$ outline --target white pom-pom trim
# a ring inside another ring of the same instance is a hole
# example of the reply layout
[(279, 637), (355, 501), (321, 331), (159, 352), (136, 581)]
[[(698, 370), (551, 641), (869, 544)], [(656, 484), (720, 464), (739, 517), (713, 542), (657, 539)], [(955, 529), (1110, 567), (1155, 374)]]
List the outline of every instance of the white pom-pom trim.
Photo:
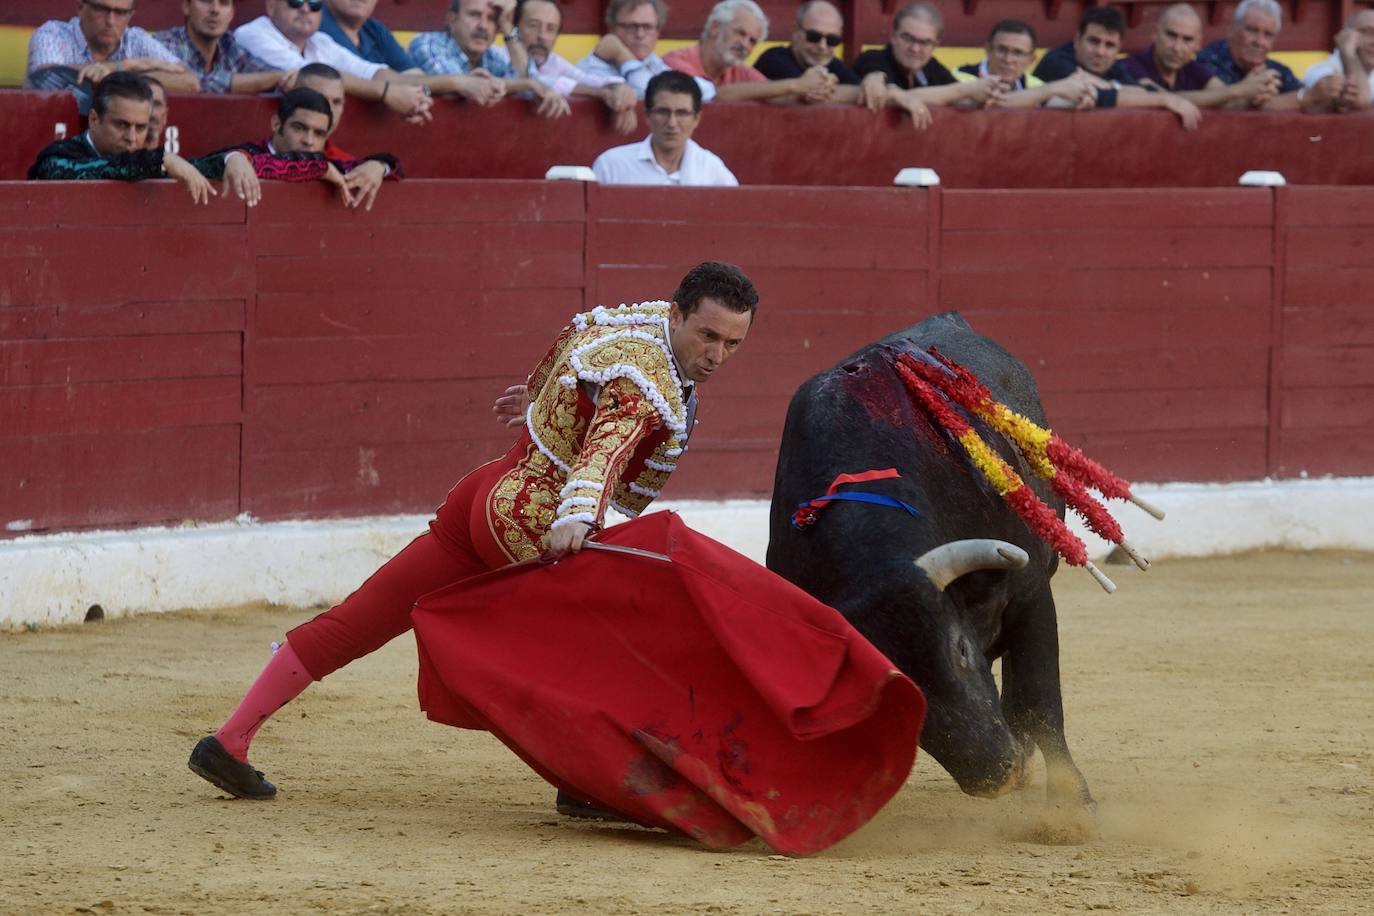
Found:
[(644, 487), (635, 482), (629, 482), (628, 489), (632, 492), (652, 499), (660, 495), (660, 491)]
[(560, 490), (559, 494), (560, 498), (569, 496), (572, 491), (579, 489), (587, 489), (599, 492), (604, 489), (604, 485), (598, 482), (582, 479), (572, 479)]
[(550, 530), (556, 530), (569, 524), (580, 522), (596, 525), (596, 519), (594, 513), (587, 513), (586, 512), (573, 514), (559, 518), (551, 524)]
[(644, 463), (647, 468), (666, 473), (672, 473), (676, 468), (676, 464), (667, 464), (658, 462), (652, 459), (645, 459)]
[(560, 515), (569, 509), (580, 506), (585, 507), (595, 507), (599, 504), (599, 500), (592, 497), (574, 496), (563, 500), (559, 505), (556, 511)]

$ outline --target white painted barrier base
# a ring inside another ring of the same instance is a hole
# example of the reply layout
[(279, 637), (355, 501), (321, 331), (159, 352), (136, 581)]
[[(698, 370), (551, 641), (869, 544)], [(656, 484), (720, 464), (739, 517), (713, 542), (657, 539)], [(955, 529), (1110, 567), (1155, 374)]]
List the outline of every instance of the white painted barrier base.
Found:
[[(329, 521), (259, 523), (245, 517), (230, 522), (179, 527), (31, 536), (0, 542), (0, 631), (81, 622), (96, 604), (107, 618), (135, 613), (219, 607), (259, 601), (297, 606), (328, 605), (338, 601), (427, 526), (428, 516), (393, 516)], [(1178, 556), (1203, 556), (1266, 548), (1302, 550), (1327, 548), (1374, 551), (1374, 478), (1267, 481), (1225, 485), (1179, 483), (1136, 486), (1137, 493), (1168, 513), (1159, 523), (1131, 505), (1110, 504), (1129, 541), (1152, 560)], [(768, 506), (765, 501), (663, 502), (658, 508), (678, 510), (689, 525), (762, 563), (768, 536)], [(1095, 557), (1106, 553), (1108, 545), (1074, 525)]]

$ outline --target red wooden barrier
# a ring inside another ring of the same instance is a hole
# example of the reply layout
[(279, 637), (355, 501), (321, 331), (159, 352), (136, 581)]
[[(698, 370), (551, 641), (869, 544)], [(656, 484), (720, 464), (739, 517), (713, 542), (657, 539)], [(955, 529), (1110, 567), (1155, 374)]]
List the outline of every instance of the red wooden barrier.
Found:
[[(874, 115), (851, 106), (810, 109), (752, 104), (711, 104), (706, 110), (696, 139), (720, 155), (744, 184), (886, 187), (901, 168), (914, 165), (935, 167), (947, 188), (1233, 187), (1246, 169), (1276, 169), (1294, 184), (1374, 184), (1374, 160), (1365, 155), (1374, 115), (1322, 116), (1210, 111), (1197, 132), (1185, 133), (1172, 115), (1159, 111), (935, 111), (934, 126), (920, 134), (893, 111)], [(540, 179), (553, 164), (590, 164), (601, 151), (628, 139), (611, 131), (599, 102), (578, 102), (573, 115), (554, 123), (532, 116), (525, 102), (513, 99), (488, 110), (440, 99), (433, 125), (409, 126), (373, 106), (350, 102), (338, 139), (357, 155), (384, 150), (399, 155), (410, 177), (514, 179)], [(268, 134), (272, 99), (173, 96), (169, 112), (183, 154), (194, 156)], [(59, 121), (73, 134), (81, 130), (73, 101), (64, 94), (0, 91), (0, 122), (10, 127), (9, 142), (0, 147), (0, 179), (20, 179)]]
[(8, 532), (225, 518), (245, 510), (262, 519), (427, 511), (463, 471), (500, 451), (509, 437), (489, 417), (492, 396), (529, 370), (566, 317), (587, 304), (668, 297), (685, 268), (706, 257), (738, 261), (756, 281), (764, 298), (757, 324), (738, 360), (707, 393), (691, 455), (667, 491), (670, 497), (765, 496), (770, 489), (775, 445), (788, 399), (798, 383), (864, 343), (942, 309), (955, 308), (1026, 361), (1038, 377), (1051, 421), (1069, 438), (1135, 480), (1239, 480), (1271, 475), (1374, 473), (1374, 321), (1368, 315), (1374, 275), (1364, 254), (1374, 190), (1328, 188), (1078, 191), (978, 191), (841, 188), (645, 189), (534, 182), (409, 181), (387, 187), (371, 215), (343, 210), (321, 185), (272, 185), (258, 209), (223, 200), (195, 209), (170, 184), (0, 184), (0, 521)]

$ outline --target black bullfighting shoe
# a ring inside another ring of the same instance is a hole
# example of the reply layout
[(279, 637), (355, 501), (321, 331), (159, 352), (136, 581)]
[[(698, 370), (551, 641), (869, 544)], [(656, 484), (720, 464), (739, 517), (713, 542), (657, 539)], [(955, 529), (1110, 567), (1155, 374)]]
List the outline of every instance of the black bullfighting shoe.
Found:
[(595, 805), (560, 789), (556, 796), (556, 809), (559, 814), (571, 817), (622, 823), (637, 823), (626, 816)]
[(233, 757), (213, 735), (201, 739), (194, 748), (188, 761), (189, 769), (224, 791), (238, 798), (261, 800), (267, 800), (275, 797), (277, 790), (273, 784), (265, 779), (262, 772)]

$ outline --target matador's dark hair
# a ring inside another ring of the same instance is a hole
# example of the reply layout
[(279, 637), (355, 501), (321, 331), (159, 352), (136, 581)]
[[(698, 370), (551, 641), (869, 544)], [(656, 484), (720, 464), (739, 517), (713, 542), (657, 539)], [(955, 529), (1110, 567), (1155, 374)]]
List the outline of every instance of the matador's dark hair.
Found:
[(743, 313), (748, 312), (752, 321), (758, 301), (758, 294), (752, 282), (739, 267), (726, 263), (707, 261), (691, 269), (681, 281), (673, 297), (680, 312), (685, 316), (691, 314), (705, 297), (713, 298), (732, 311)]

